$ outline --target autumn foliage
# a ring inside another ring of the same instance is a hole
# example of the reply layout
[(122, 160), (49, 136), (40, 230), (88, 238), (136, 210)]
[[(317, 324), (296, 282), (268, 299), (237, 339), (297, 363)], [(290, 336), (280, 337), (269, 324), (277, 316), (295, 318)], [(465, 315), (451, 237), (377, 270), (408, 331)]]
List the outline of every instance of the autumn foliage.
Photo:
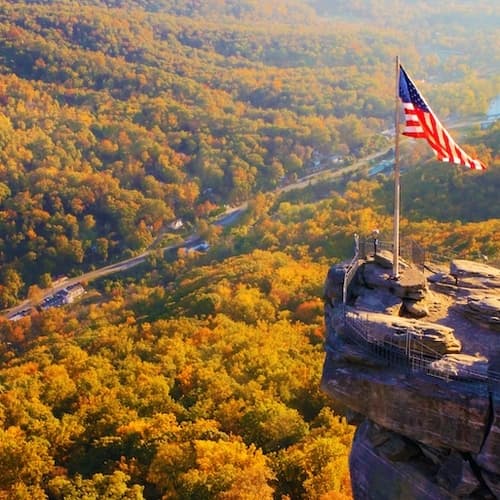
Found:
[[(10, 307), (28, 295), (36, 301), (59, 275), (74, 275), (153, 249), (138, 268), (88, 283), (86, 297), (70, 307), (38, 310), (15, 322), (0, 317), (0, 499), (178, 499), (350, 499), (348, 456), (354, 429), (319, 388), (323, 359), (322, 285), (329, 265), (352, 256), (355, 232), (364, 237), (375, 227), (388, 234), (391, 229), (391, 181), (384, 175), (369, 177), (369, 164), (360, 165), (354, 176), (340, 176), (285, 193), (278, 190), (322, 167), (336, 172), (368, 154), (391, 149), (390, 140), (380, 132), (391, 127), (393, 112), (392, 56), (400, 48), (420, 71), (443, 119), (483, 112), (498, 89), (498, 76), (490, 74), (497, 61), (497, 12), (487, 0), (475, 2), (490, 21), (473, 30), (476, 20), (455, 0), (448, 5), (445, 29), (434, 2), (409, 3), (394, 27), (381, 7), (394, 10), (396, 1), (277, 1), (71, 0), (7, 1), (0, 5), (0, 307)], [(486, 129), (469, 126), (466, 139), (490, 168), (482, 176), (436, 164), (422, 147), (404, 144), (402, 235), (416, 240), (432, 255), (500, 260), (498, 205), (499, 167), (499, 122)], [(230, 228), (213, 224), (215, 215), (243, 202), (248, 205)], [(179, 243), (193, 232), (211, 244), (208, 253), (192, 252)], [(413, 29), (418, 20), (433, 24), (431, 31)], [(183, 220), (181, 232), (168, 232), (171, 221)], [(435, 80), (445, 73), (450, 81)]]

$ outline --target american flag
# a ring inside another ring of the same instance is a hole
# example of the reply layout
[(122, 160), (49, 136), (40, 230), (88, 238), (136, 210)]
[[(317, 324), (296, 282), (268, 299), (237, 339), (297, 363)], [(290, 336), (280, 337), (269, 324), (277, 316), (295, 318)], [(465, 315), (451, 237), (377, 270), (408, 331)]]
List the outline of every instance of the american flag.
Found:
[(399, 92), (399, 96), (403, 103), (406, 122), (403, 134), (409, 137), (426, 139), (429, 144), (436, 153), (438, 160), (464, 165), (472, 169), (481, 170), (485, 170), (486, 166), (480, 161), (472, 158), (462, 149), (458, 146), (438, 119), (405, 71), (400, 65)]

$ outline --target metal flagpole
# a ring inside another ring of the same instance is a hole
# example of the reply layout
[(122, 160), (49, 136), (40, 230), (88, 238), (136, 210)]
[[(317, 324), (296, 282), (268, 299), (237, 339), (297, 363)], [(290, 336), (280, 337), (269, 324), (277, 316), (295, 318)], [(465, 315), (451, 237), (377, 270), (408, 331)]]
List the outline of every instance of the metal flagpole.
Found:
[(396, 72), (395, 111), (395, 137), (394, 160), (394, 208), (393, 231), (393, 279), (399, 279), (399, 230), (400, 208), (400, 177), (399, 154), (399, 128), (400, 118), (399, 83), (400, 71), (399, 56), (396, 56)]

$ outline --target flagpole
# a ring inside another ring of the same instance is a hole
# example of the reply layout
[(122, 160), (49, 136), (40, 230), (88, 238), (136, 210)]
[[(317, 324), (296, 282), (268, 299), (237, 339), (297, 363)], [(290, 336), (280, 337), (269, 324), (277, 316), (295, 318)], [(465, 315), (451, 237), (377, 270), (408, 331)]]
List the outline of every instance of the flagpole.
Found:
[(399, 154), (399, 130), (400, 116), (399, 85), (400, 71), (399, 56), (396, 56), (396, 70), (395, 79), (396, 83), (395, 96), (395, 136), (394, 159), (394, 208), (393, 231), (393, 266), (392, 279), (399, 279), (399, 230), (400, 208), (400, 177)]

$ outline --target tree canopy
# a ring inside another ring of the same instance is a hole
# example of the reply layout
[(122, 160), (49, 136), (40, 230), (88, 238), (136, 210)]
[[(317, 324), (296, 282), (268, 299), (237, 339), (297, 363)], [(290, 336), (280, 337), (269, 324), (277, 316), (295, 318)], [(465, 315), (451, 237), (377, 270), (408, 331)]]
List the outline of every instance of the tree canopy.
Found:
[[(62, 274), (76, 274), (154, 248), (140, 268), (92, 283), (83, 299), (69, 307), (34, 311), (15, 322), (0, 317), (0, 498), (80, 499), (237, 498), (349, 499), (351, 494), (347, 461), (353, 430), (334, 403), (318, 390), (323, 360), (323, 281), (329, 265), (352, 256), (353, 234), (368, 235), (375, 226), (383, 232), (391, 231), (391, 181), (385, 175), (369, 176), (369, 164), (352, 175), (330, 180), (326, 177), (304, 189), (280, 192), (277, 188), (311, 173), (318, 165), (334, 171), (364, 156), (392, 147), (386, 133), (393, 120), (393, 56), (401, 51), (442, 120), (481, 121), (491, 99), (499, 93), (497, 34), (499, 11), (488, 1), (447, 3), (399, 1), (211, 0), (203, 2), (163, 0), (5, 0), (0, 6), (0, 306), (11, 307), (28, 294), (36, 298)], [(431, 253), (500, 261), (499, 178), (499, 122), (484, 128), (470, 123), (458, 142), (490, 166), (484, 175), (436, 164), (422, 144), (404, 143), (402, 235), (418, 240)], [(204, 254), (177, 245), (168, 253), (159, 249), (165, 240), (178, 242), (193, 232), (211, 243)], [(233, 227), (214, 226), (212, 216), (244, 201), (249, 207)], [(168, 234), (169, 223), (182, 219), (185, 233)]]

